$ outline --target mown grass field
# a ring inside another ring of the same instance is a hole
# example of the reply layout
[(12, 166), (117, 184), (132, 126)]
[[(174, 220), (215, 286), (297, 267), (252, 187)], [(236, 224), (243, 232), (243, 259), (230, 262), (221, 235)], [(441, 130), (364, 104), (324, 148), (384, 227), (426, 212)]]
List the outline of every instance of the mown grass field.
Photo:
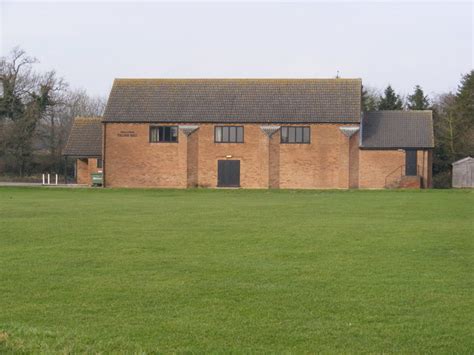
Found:
[(62, 189), (49, 188), (0, 188), (0, 351), (49, 352), (212, 352), (341, 352), (470, 353), (474, 350), (474, 193), (470, 191), (333, 191), (153, 190)]

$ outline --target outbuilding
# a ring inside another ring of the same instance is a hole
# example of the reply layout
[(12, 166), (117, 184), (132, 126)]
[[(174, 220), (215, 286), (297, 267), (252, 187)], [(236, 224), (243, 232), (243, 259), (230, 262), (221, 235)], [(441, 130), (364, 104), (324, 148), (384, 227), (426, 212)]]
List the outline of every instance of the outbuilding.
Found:
[(100, 117), (76, 117), (73, 123), (67, 143), (63, 153), (66, 159), (70, 158), (75, 160), (74, 171), (74, 177), (77, 184), (84, 185), (92, 185), (92, 174), (98, 173), (102, 173), (102, 125)]
[(452, 182), (452, 187), (459, 188), (474, 188), (474, 158), (470, 157), (466, 157), (453, 163)]

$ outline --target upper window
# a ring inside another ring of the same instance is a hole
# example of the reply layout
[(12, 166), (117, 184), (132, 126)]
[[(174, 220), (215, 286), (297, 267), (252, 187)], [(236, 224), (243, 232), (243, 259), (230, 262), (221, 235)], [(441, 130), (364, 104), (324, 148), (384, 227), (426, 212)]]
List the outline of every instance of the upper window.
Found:
[(97, 161), (97, 168), (102, 168), (103, 166), (103, 164), (102, 159), (98, 158)]
[(281, 143), (290, 143), (299, 144), (306, 143), (304, 144), (310, 143), (310, 127), (299, 127), (289, 126), (281, 127)]
[(242, 126), (215, 126), (215, 143), (243, 143), (244, 129)]
[(174, 142), (178, 142), (178, 127), (176, 126), (151, 126), (150, 129), (150, 141), (151, 143)]

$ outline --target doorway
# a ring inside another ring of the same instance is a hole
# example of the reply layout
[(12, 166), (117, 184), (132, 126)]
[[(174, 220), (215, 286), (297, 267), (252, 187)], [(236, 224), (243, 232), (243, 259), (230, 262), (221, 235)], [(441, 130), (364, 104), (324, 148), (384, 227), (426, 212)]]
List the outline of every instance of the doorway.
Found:
[(406, 177), (407, 176), (414, 176), (418, 175), (417, 168), (417, 150), (406, 150), (405, 172)]
[(240, 187), (240, 160), (218, 160), (218, 182), (217, 187)]

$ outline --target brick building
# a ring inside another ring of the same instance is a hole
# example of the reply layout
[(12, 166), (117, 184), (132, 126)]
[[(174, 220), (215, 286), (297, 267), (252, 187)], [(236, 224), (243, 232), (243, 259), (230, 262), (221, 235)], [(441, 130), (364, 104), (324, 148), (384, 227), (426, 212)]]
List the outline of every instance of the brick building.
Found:
[[(103, 158), (104, 185), (108, 187), (177, 187), (308, 188), (366, 188), (431, 187), (432, 150), (434, 146), (431, 111), (385, 111), (361, 113), (361, 79), (117, 79), (114, 83), (102, 121), (102, 143), (101, 156), (81, 154), (77, 170), (78, 182), (97, 167), (97, 159)], [(97, 140), (89, 141), (86, 134), (79, 132), (86, 127), (83, 118), (76, 120), (65, 153), (78, 153), (76, 136), (84, 137), (79, 144), (98, 147)], [(96, 120), (87, 127), (98, 127)]]
[(101, 118), (94, 117), (94, 118), (77, 117), (74, 121), (66, 146), (62, 154), (67, 158), (74, 159), (75, 163), (74, 168), (74, 174), (77, 184), (91, 185), (91, 173), (102, 172), (102, 127)]

